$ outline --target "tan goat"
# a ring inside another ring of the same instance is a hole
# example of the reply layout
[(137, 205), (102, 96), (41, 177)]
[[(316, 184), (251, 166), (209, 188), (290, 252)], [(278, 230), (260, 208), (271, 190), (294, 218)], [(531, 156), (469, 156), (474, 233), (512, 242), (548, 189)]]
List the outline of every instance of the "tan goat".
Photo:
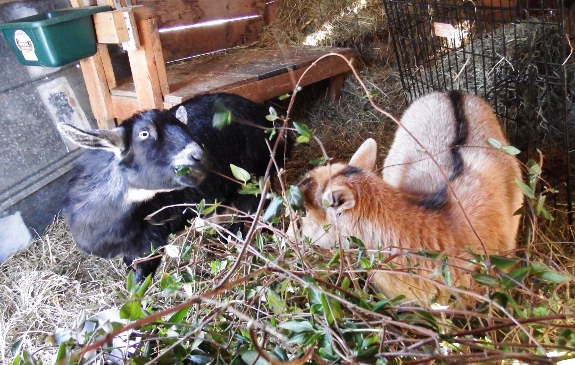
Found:
[[(313, 243), (325, 248), (333, 248), (338, 241), (338, 232), (342, 237), (354, 236), (362, 240), (368, 250), (440, 252), (448, 257), (454, 285), (469, 288), (471, 284), (470, 275), (464, 273), (469, 269), (467, 247), (478, 253), (501, 254), (511, 251), (516, 247), (516, 235), (520, 217), (512, 215), (521, 206), (523, 197), (514, 180), (522, 177), (517, 159), (487, 145), (487, 138), (495, 138), (503, 144), (507, 143), (496, 116), (488, 103), (476, 96), (453, 91), (448, 93), (432, 93), (417, 100), (405, 112), (384, 166), (383, 179), (373, 172), (377, 156), (376, 143), (371, 139), (366, 140), (347, 164), (338, 163), (313, 169), (300, 184), (307, 213), (300, 221), (300, 234), (310, 238)], [(440, 262), (409, 256), (410, 268), (405, 255), (399, 254), (388, 262), (398, 272), (380, 271), (375, 273), (372, 281), (380, 291), (389, 297), (404, 295), (410, 300), (419, 299), (423, 305), (434, 299), (443, 303), (449, 294), (448, 285), (436, 285), (428, 280), (420, 280), (417, 275), (442, 282), (436, 275)]]

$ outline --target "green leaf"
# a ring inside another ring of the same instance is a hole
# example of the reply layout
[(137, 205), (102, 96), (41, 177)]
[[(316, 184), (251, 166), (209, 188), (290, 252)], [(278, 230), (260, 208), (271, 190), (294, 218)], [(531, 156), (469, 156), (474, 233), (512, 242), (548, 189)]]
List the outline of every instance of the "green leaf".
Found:
[(175, 169), (175, 172), (177, 176), (181, 176), (185, 175), (190, 174), (193, 170), (186, 166), (184, 167), (180, 167), (182, 168)]
[(414, 313), (425, 320), (430, 325), (437, 330), (439, 327), (435, 318), (428, 312), (419, 310), (415, 310)]
[(537, 215), (540, 215), (541, 211), (544, 207), (545, 199), (546, 201), (546, 196), (544, 195), (540, 195), (536, 206), (535, 207), (535, 211)]
[(126, 287), (126, 289), (131, 295), (135, 293), (136, 289), (135, 274), (133, 270), (130, 270), (130, 271), (127, 276)]
[(555, 283), (560, 283), (565, 282), (571, 280), (571, 277), (565, 274), (556, 271), (550, 268), (546, 265), (537, 261), (533, 261), (530, 266), (532, 270), (533, 275), (543, 280), (548, 281)]
[(305, 135), (299, 135), (296, 140), (297, 144), (304, 144), (309, 143), (310, 139), (310, 137)]
[(25, 338), (21, 337), (11, 346), (11, 354), (12, 356), (16, 356), (20, 351), (23, 339)]
[(151, 275), (148, 275), (142, 284), (139, 285), (135, 293), (135, 294), (138, 298), (142, 298), (149, 287), (151, 283)]
[(230, 124), (232, 120), (232, 116), (231, 111), (227, 108), (220, 102), (216, 102), (214, 105), (214, 113), (213, 117), (212, 122), (213, 127), (220, 130), (224, 127)]
[(358, 249), (365, 250), (365, 244), (358, 238), (354, 236), (350, 236), (349, 239), (355, 244), (360, 248)]
[(332, 361), (341, 360), (340, 356), (335, 352), (331, 346), (328, 348), (320, 348), (318, 351), (318, 355), (325, 359), (329, 361)]
[(507, 274), (503, 275), (501, 278), (501, 282), (505, 289), (509, 289), (515, 287), (523, 282), (524, 279), (531, 269), (528, 267), (523, 267), (511, 271)]
[(390, 300), (381, 300), (383, 301), (379, 301), (374, 305), (372, 310), (375, 312), (380, 309), (383, 308), (389, 307), (390, 305)]
[(371, 264), (369, 260), (365, 258), (361, 258), (359, 261), (359, 265), (361, 268), (366, 270), (371, 268), (372, 265)]
[(526, 196), (531, 199), (535, 199), (535, 196), (533, 190), (527, 185), (524, 182), (517, 178), (515, 178), (515, 181), (518, 186), (525, 196)]
[(552, 215), (544, 208), (542, 208), (540, 212), (540, 216), (550, 221), (554, 221), (554, 219)]
[(336, 251), (332, 258), (330, 260), (327, 265), (328, 267), (335, 263), (339, 262), (340, 256), (340, 252), (338, 251)]
[(507, 269), (507, 268), (516, 264), (521, 260), (518, 259), (501, 256), (495, 255), (490, 255), (489, 258), (492, 265), (500, 269)]
[(269, 138), (270, 142), (272, 140), (276, 133), (276, 129), (274, 128), (270, 128), (263, 131), (267, 134), (269, 134), (268, 140)]
[(326, 160), (324, 157), (319, 157), (321, 158), (314, 159), (310, 161), (310, 164), (315, 166), (323, 164), (327, 161)]
[(242, 186), (242, 188), (237, 192), (242, 195), (259, 195), (261, 192), (261, 188), (256, 184), (249, 184)]
[(272, 310), (276, 315), (280, 315), (284, 313), (286, 309), (286, 304), (276, 293), (269, 289), (266, 293), (266, 297), (268, 305), (269, 305)]
[(309, 289), (308, 287), (308, 299), (311, 305), (319, 304), (321, 305), (320, 295), (319, 294), (315, 289), (310, 287)]
[(490, 275), (484, 274), (476, 274), (472, 276), (473, 279), (480, 284), (485, 285), (491, 287), (495, 286), (499, 284), (499, 282), (497, 278)]
[(58, 363), (66, 358), (68, 353), (66, 343), (62, 342), (59, 346), (58, 352), (55, 361), (55, 363), (58, 364)]
[(159, 284), (160, 288), (160, 289), (164, 290), (175, 283), (175, 281), (171, 275), (165, 272), (161, 274), (163, 275), (162, 276)]
[(298, 186), (294, 185), (291, 185), (286, 193), (286, 197), (288, 202), (293, 208), (298, 209), (302, 209), (304, 204), (304, 200), (301, 191)]
[(181, 323), (184, 318), (186, 318), (187, 315), (190, 309), (190, 307), (188, 307), (183, 309), (173, 314), (168, 320), (168, 322), (173, 323)]
[(536, 163), (532, 164), (534, 165), (529, 166), (529, 172), (533, 175), (539, 176), (542, 172), (542, 170), (540, 165)]
[(240, 167), (233, 165), (235, 164), (230, 164), (230, 168), (233, 175), (236, 179), (244, 182), (245, 183), (250, 180), (250, 174), (245, 170)]
[(281, 95), (277, 98), (280, 100), (284, 100), (290, 97), (291, 95), (288, 93)]
[[(266, 360), (255, 350), (250, 350), (241, 354), (241, 359), (246, 363), (244, 364), (255, 365), (269, 365), (270, 363)], [(276, 358), (275, 354), (271, 354), (266, 351), (270, 356), (271, 357), (275, 359)]]
[(214, 360), (214, 357), (206, 355), (193, 354), (186, 357), (184, 358), (188, 361), (187, 362), (182, 362), (186, 364), (199, 365), (203, 365), (208, 364)]
[(289, 361), (289, 358), (287, 352), (282, 347), (278, 346), (276, 346), (273, 351), (273, 353), (277, 356), (280, 361), (287, 362)]
[[(200, 214), (205, 216), (210, 214), (214, 211), (219, 207), (221, 203), (216, 201), (215, 203), (209, 206), (202, 209), (199, 213)], [(203, 202), (205, 201), (203, 200), (202, 200)]]
[(509, 146), (511, 145), (507, 146), (503, 146), (501, 149), (506, 153), (509, 155), (513, 156), (517, 155), (521, 153), (521, 151), (513, 146)]
[(305, 124), (301, 123), (294, 122), (293, 125), (300, 136), (305, 136), (310, 137), (312, 136), (312, 132), (311, 131)]
[(328, 322), (328, 323), (332, 324), (334, 321), (334, 317), (328, 303), (328, 301), (325, 295), (326, 294), (320, 293), (320, 300), (322, 305), (323, 311), (327, 318)]
[(266, 117), (265, 117), (268, 121), (272, 121), (272, 122), (278, 119), (279, 117), (277, 115), (273, 115), (269, 114), (271, 115), (266, 115)]
[(293, 321), (284, 322), (278, 326), (279, 328), (288, 330), (295, 333), (308, 332), (315, 332), (316, 330), (313, 326), (312, 324), (307, 321), (297, 321), (293, 320)]
[(137, 320), (145, 317), (141, 305), (140, 300), (130, 300), (124, 304), (120, 309), (120, 318), (125, 319), (133, 320)]
[(497, 149), (501, 149), (503, 147), (502, 143), (498, 140), (494, 138), (490, 137), (488, 138), (487, 139), (487, 143), (491, 146)]
[(265, 222), (269, 222), (271, 219), (277, 215), (282, 205), (283, 201), (281, 197), (276, 195), (272, 198), (272, 199), (267, 208), (262, 216), (262, 220)]

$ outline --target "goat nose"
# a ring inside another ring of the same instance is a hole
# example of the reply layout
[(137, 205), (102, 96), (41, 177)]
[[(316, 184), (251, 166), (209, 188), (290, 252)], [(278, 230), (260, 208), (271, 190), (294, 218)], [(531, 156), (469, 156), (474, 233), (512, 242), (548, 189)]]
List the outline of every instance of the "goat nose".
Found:
[(205, 154), (203, 150), (197, 143), (193, 142), (191, 147), (189, 156), (195, 161), (202, 161), (204, 158), (204, 154)]

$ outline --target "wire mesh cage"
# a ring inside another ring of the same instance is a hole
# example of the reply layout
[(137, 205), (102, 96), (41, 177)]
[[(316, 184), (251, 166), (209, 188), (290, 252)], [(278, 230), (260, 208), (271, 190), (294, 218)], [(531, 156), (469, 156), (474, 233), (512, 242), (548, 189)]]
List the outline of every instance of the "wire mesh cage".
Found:
[(447, 0), (384, 0), (385, 6), (404, 93), (408, 103), (422, 95), (435, 90), (461, 90), (482, 96), (492, 104), (512, 144), (521, 149), (523, 160), (536, 156), (538, 148), (545, 157), (545, 177), (559, 192), (555, 197), (555, 203), (569, 212), (569, 224), (572, 224), (572, 195), (574, 178), (572, 165), (575, 142), (575, 65), (571, 44), (575, 34), (575, 6), (571, 6), (572, 0), (530, 0), (486, 0), (481, 1)]

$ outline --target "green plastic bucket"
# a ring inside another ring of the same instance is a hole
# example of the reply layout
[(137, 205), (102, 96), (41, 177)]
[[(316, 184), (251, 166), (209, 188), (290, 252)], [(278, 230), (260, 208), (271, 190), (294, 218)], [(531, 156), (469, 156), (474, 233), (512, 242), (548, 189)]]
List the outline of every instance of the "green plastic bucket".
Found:
[(27, 66), (41, 66), (56, 67), (91, 56), (96, 53), (97, 46), (94, 27), (92, 19), (92, 14), (111, 10), (110, 6), (97, 6), (59, 10), (35, 15), (0, 24), (0, 29), (13, 52), (20, 63)]

